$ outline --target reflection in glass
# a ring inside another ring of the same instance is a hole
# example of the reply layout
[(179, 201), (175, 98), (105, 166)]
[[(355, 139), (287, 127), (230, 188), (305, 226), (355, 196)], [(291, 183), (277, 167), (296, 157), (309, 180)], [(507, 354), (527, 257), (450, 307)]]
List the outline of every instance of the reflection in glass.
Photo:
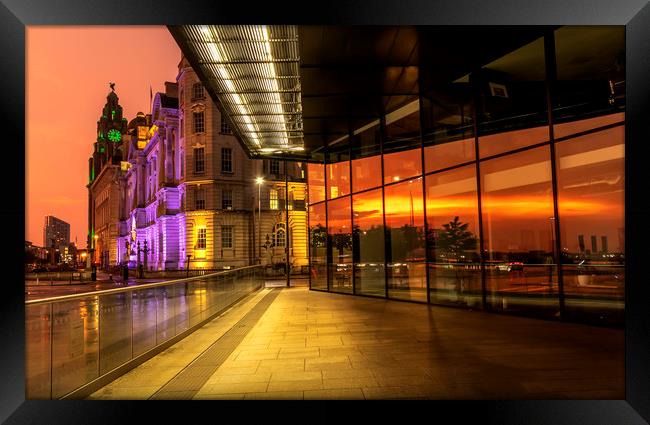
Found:
[(422, 98), (423, 110), (423, 132), (425, 151), (425, 171), (430, 172), (475, 160), (475, 147), (472, 94), (468, 76), (446, 85), (438, 85)]
[(324, 164), (316, 164), (308, 163), (307, 167), (309, 198), (309, 203), (316, 203), (325, 200), (325, 179)]
[(50, 352), (51, 354), (50, 326), (52, 322), (52, 318), (50, 312), (51, 304), (45, 305), (27, 305), (25, 312), (25, 331), (26, 351), (25, 355), (26, 395), (26, 399), (30, 400), (35, 399), (50, 399), (51, 383), (51, 373)]
[(421, 148), (408, 150), (383, 155), (384, 165), (384, 184), (387, 184), (406, 180), (410, 178), (421, 174), (422, 167)]
[(623, 321), (625, 279), (624, 214), (624, 188), (625, 184), (624, 161), (624, 126), (614, 128), (561, 142), (556, 145), (556, 167), (558, 174), (558, 200), (563, 258), (563, 277), (566, 311), (570, 317), (594, 316), (599, 321)]
[(388, 293), (389, 297), (421, 301), (426, 301), (426, 278), (423, 203), (422, 194), (422, 178), (421, 177), (385, 187), (385, 211), (387, 254)]
[[(559, 138), (603, 125), (601, 120), (592, 121), (583, 119), (603, 115), (610, 115), (625, 110), (625, 31), (624, 26), (575, 27), (567, 26), (554, 30), (557, 80), (554, 84), (552, 92), (554, 129), (554, 138)], [(574, 126), (564, 124), (581, 119), (581, 122)]]
[(355, 283), (356, 287), (355, 292), (366, 295), (385, 296), (384, 239), (382, 196), (381, 188), (353, 196), (353, 220)]
[(419, 100), (415, 99), (386, 114), (385, 120), (386, 130), (386, 139), (384, 143), (384, 153), (389, 153), (395, 150), (401, 150), (407, 147), (413, 147), (420, 146), (420, 142), (421, 136), (420, 131), (420, 119)]
[(429, 247), (428, 257), (429, 265), (430, 298), (432, 302), (460, 304), (479, 307), (481, 303), (482, 293), (479, 247), (478, 214), (475, 165), (426, 176), (426, 200)]
[(553, 315), (559, 313), (559, 302), (554, 257), (554, 222), (551, 177), (550, 148), (543, 147), (482, 162), (480, 167), (481, 179), (484, 247), (486, 251), (486, 281), (487, 299), (493, 309), (527, 311), (539, 309)]
[[(544, 41), (542, 37), (486, 65), (478, 72), (470, 75), (479, 91), (479, 102), (477, 107), (479, 136), (479, 150), (481, 158), (517, 148), (543, 142), (548, 140), (548, 128), (547, 105), (545, 74)], [(485, 137), (495, 133), (505, 133), (491, 137)], [(515, 131), (523, 128), (530, 128), (523, 132)]]
[(52, 398), (59, 398), (100, 376), (99, 375), (99, 309), (97, 297), (91, 297), (78, 300), (55, 303), (53, 307), (52, 352)]
[(327, 265), (327, 230), (325, 218), (325, 212), (326, 204), (322, 203), (315, 205), (309, 205), (309, 221), (310, 243), (310, 262), (311, 266), (310, 275), (311, 289), (327, 290), (327, 273), (326, 269)]
[(154, 289), (146, 289), (133, 292), (132, 296), (133, 336), (133, 355), (136, 356), (152, 348), (156, 345), (156, 310), (157, 306)]
[(355, 193), (364, 190), (376, 187), (381, 186), (382, 182), (381, 171), (381, 155), (352, 160), (352, 188)]
[(328, 254), (330, 267), (329, 276), (329, 287), (331, 291), (352, 293), (352, 233), (350, 196), (327, 202), (328, 226)]
[(427, 173), (475, 160), (475, 138), (470, 138), (439, 144), (424, 147), (425, 163), (425, 167)]
[(132, 352), (131, 341), (131, 310), (132, 304), (131, 297), (131, 293), (117, 293), (119, 294), (104, 295), (99, 298), (100, 302), (100, 321), (102, 325), (100, 327), (100, 374), (104, 374), (126, 362), (131, 359)]
[(341, 162), (326, 164), (327, 172), (327, 182), (328, 194), (327, 192), (328, 199), (331, 199), (346, 195), (350, 193), (350, 168), (349, 161), (346, 160)]

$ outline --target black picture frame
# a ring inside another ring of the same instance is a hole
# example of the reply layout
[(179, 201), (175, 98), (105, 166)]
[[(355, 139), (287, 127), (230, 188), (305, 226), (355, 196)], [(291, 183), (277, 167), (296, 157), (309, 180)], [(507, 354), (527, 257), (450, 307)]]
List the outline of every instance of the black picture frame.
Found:
[[(646, 424), (650, 422), (650, 319), (650, 285), (644, 281), (644, 261), (649, 254), (650, 230), (650, 200), (644, 161), (645, 145), (650, 142), (650, 7), (647, 0), (554, 0), (525, 2), (514, 0), (469, 1), (463, 0), (427, 1), (423, 0), (341, 1), (313, 4), (306, 2), (267, 2), (262, 5), (232, 1), (126, 1), (70, 0), (65, 2), (38, 0), (2, 0), (0, 7), (0, 88), (1, 118), (4, 132), (5, 179), (10, 198), (3, 200), (0, 214), (4, 219), (4, 279), (0, 325), (1, 373), (0, 420), (10, 424), (73, 424), (161, 422), (191, 423), (230, 420), (245, 423), (258, 419), (273, 422), (336, 422), (353, 419), (368, 422), (396, 415), (410, 421), (452, 418), (453, 422), (552, 424)], [(224, 24), (308, 24), (349, 25), (353, 24), (430, 25), (626, 25), (626, 31), (626, 189), (625, 205), (626, 235), (626, 396), (625, 400), (469, 401), (442, 401), (401, 403), (367, 402), (347, 411), (342, 403), (318, 404), (304, 402), (303, 408), (295, 402), (267, 403), (261, 408), (234, 403), (217, 402), (176, 405), (120, 401), (47, 401), (25, 400), (23, 250), (25, 215), (25, 184), (17, 184), (25, 174), (25, 27), (29, 25), (177, 25), (199, 23)]]

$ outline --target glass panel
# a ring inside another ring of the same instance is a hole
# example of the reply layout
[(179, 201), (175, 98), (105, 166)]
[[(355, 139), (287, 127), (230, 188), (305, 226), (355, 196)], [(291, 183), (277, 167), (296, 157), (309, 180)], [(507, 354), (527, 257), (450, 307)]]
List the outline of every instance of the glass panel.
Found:
[(53, 304), (52, 379), (52, 395), (54, 399), (59, 398), (98, 377), (99, 367), (98, 351), (99, 323), (98, 297), (90, 297), (84, 299), (57, 303)]
[(422, 166), (421, 149), (419, 148), (384, 155), (384, 184), (392, 183), (399, 181), (403, 181), (421, 174)]
[(186, 291), (188, 303), (190, 326), (191, 327), (197, 324), (201, 321), (201, 311), (202, 307), (201, 303), (200, 288), (197, 281), (190, 281), (192, 282), (187, 282)]
[(408, 147), (418, 147), (421, 145), (419, 100), (417, 98), (408, 102), (386, 114), (385, 120), (386, 130), (386, 139), (384, 143), (384, 153), (388, 153), (404, 149)]
[[(479, 153), (481, 158), (549, 140), (547, 109), (547, 103), (545, 77), (544, 41), (542, 37), (486, 65), (477, 73), (472, 74), (471, 77), (479, 93), (477, 109), (479, 125)], [(526, 131), (515, 131), (524, 128), (532, 128)]]
[(175, 304), (175, 333), (178, 334), (189, 328), (189, 315), (188, 306), (187, 287), (186, 283), (181, 283), (174, 286)]
[(157, 305), (154, 288), (142, 290), (134, 291), (132, 297), (133, 306), (132, 311), (133, 351), (134, 357), (152, 348), (156, 345), (156, 311)]
[(50, 314), (51, 303), (44, 305), (30, 305), (26, 306), (25, 316), (26, 320), (25, 328), (26, 346), (25, 364), (26, 370), (26, 399), (30, 400), (39, 399), (50, 399), (51, 383), (51, 352), (50, 327), (52, 323), (52, 318)]
[(470, 138), (425, 147), (424, 151), (425, 159), (425, 166), (426, 172), (431, 172), (475, 160), (475, 142), (474, 138)]
[(621, 324), (624, 318), (625, 261), (624, 228), (624, 190), (625, 184), (624, 161), (624, 126), (620, 126), (556, 144), (558, 179), (558, 202), (560, 218), (562, 248), (564, 257), (563, 276), (566, 310), (569, 316), (601, 323), (605, 322)]
[(168, 287), (161, 287), (155, 288), (157, 306), (156, 313), (156, 343), (158, 344), (172, 337), (174, 332), (173, 300), (173, 286)]
[(377, 119), (370, 122), (358, 123), (358, 128), (353, 129), (353, 136), (351, 142), (351, 149), (352, 159), (356, 159), (371, 156), (375, 156), (381, 153), (381, 143), (379, 119)]
[(493, 309), (525, 312), (537, 310), (553, 316), (559, 313), (556, 270), (553, 258), (554, 232), (553, 202), (551, 180), (550, 148), (546, 146), (539, 148), (487, 161), (481, 163), (481, 176), (484, 247), (486, 251), (486, 279), (487, 299)]
[(353, 208), (354, 262), (356, 293), (385, 297), (385, 271), (384, 262), (385, 258), (382, 195), (381, 188), (353, 196)]
[(343, 198), (327, 202), (328, 226), (328, 253), (330, 270), (329, 273), (329, 290), (336, 292), (352, 292), (352, 238), (351, 213), (350, 196)]
[(437, 86), (422, 98), (423, 112), (423, 130), (425, 150), (425, 171), (430, 172), (475, 160), (474, 132), (472, 91), (467, 76), (451, 83)]
[(132, 320), (131, 313), (131, 292), (100, 296), (100, 321), (101, 325), (100, 330), (100, 374), (104, 374), (130, 360), (132, 355), (131, 338), (131, 324)]
[(324, 168), (325, 168), (323, 164), (313, 164), (309, 163), (311, 164), (307, 164), (308, 172), (308, 177), (309, 203), (316, 203), (325, 200), (325, 175)]
[(420, 301), (426, 301), (426, 278), (423, 207), (422, 190), (422, 177), (385, 187), (385, 208), (387, 255), (388, 293), (389, 297)]
[(480, 307), (482, 298), (481, 271), (480, 265), (478, 208), (476, 172), (475, 165), (464, 167), (432, 175), (426, 176), (426, 200), (429, 247), (428, 257), (429, 265), (430, 298), (431, 302), (458, 304)]
[(325, 218), (325, 212), (326, 204), (322, 203), (315, 205), (310, 205), (309, 210), (310, 245), (311, 283), (311, 288), (327, 290), (327, 273), (326, 269), (327, 265), (327, 228)]
[[(557, 80), (552, 91), (554, 126), (554, 135), (555, 139), (605, 125), (608, 120), (586, 120), (584, 119), (602, 115), (608, 115), (618, 121), (623, 121), (614, 113), (623, 111), (625, 106), (625, 28), (621, 26), (580, 27), (568, 26), (555, 30), (555, 37)], [(570, 124), (566, 124), (576, 120), (581, 120)]]
[(381, 156), (379, 155), (352, 160), (352, 188), (355, 193), (364, 190), (376, 187), (381, 186), (382, 182), (381, 173)]
[(349, 160), (337, 163), (327, 164), (327, 177), (328, 199), (331, 199), (346, 195), (350, 193), (350, 169)]

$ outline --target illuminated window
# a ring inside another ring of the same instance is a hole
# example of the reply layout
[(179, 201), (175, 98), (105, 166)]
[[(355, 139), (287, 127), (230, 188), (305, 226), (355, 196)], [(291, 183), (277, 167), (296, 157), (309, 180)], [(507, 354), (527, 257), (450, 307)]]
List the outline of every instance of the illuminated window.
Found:
[(275, 233), (274, 237), (275, 241), (275, 246), (278, 247), (284, 247), (286, 242), (286, 234), (285, 225), (281, 223), (277, 223), (275, 227)]
[(205, 132), (204, 113), (203, 111), (199, 112), (195, 112), (193, 113), (194, 133), (198, 133)]
[(232, 161), (232, 149), (230, 148), (222, 148), (221, 151), (221, 171), (229, 173), (233, 172)]
[(278, 198), (278, 191), (275, 189), (270, 189), (269, 198), (269, 208), (273, 210), (277, 210), (279, 205)]
[(222, 226), (221, 228), (222, 244), (222, 248), (232, 248), (233, 246), (233, 227), (231, 226)]
[(233, 208), (232, 195), (232, 190), (230, 189), (223, 189), (222, 192), (222, 209), (226, 210), (230, 210)]
[(205, 172), (204, 153), (204, 148), (200, 147), (202, 148), (194, 148), (194, 170), (195, 174), (197, 173), (201, 173)]
[(280, 173), (280, 164), (279, 160), (270, 160), (270, 173), (272, 174), (279, 175)]
[(204, 210), (205, 208), (205, 203), (204, 190), (200, 189), (197, 189), (196, 191), (195, 206), (196, 210)]
[(222, 116), (221, 123), (221, 127), (220, 132), (223, 134), (232, 134), (232, 131), (230, 127), (224, 118)]
[(197, 234), (197, 240), (196, 249), (206, 249), (207, 232), (207, 228), (199, 228)]
[(195, 99), (199, 99), (204, 98), (204, 92), (203, 87), (201, 83), (194, 83), (192, 89), (192, 94), (193, 92), (192, 98)]

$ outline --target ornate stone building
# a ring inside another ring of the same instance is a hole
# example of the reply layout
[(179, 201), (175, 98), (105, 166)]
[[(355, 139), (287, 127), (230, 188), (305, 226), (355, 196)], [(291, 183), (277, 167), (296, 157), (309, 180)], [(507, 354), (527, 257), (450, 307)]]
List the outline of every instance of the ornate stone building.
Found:
[[(120, 142), (104, 147), (112, 161), (105, 160), (99, 171), (103, 179), (112, 183), (107, 194), (112, 210), (107, 222), (97, 220), (97, 203), (89, 203), (93, 219), (89, 234), (97, 231), (100, 222), (102, 232), (97, 242), (103, 267), (127, 264), (131, 269), (141, 264), (148, 270), (173, 270), (190, 268), (215, 269), (244, 266), (258, 263), (279, 265), (285, 263), (287, 254), (294, 273), (308, 264), (305, 164), (292, 162), (286, 164), (279, 161), (249, 159), (187, 61), (182, 57), (176, 83), (167, 82), (165, 93), (155, 93), (150, 114), (139, 113), (128, 124), (122, 120), (120, 107), (117, 118), (120, 122)], [(90, 182), (91, 196), (101, 188), (106, 192), (107, 183)], [(113, 92), (109, 96), (117, 106), (117, 97)]]

